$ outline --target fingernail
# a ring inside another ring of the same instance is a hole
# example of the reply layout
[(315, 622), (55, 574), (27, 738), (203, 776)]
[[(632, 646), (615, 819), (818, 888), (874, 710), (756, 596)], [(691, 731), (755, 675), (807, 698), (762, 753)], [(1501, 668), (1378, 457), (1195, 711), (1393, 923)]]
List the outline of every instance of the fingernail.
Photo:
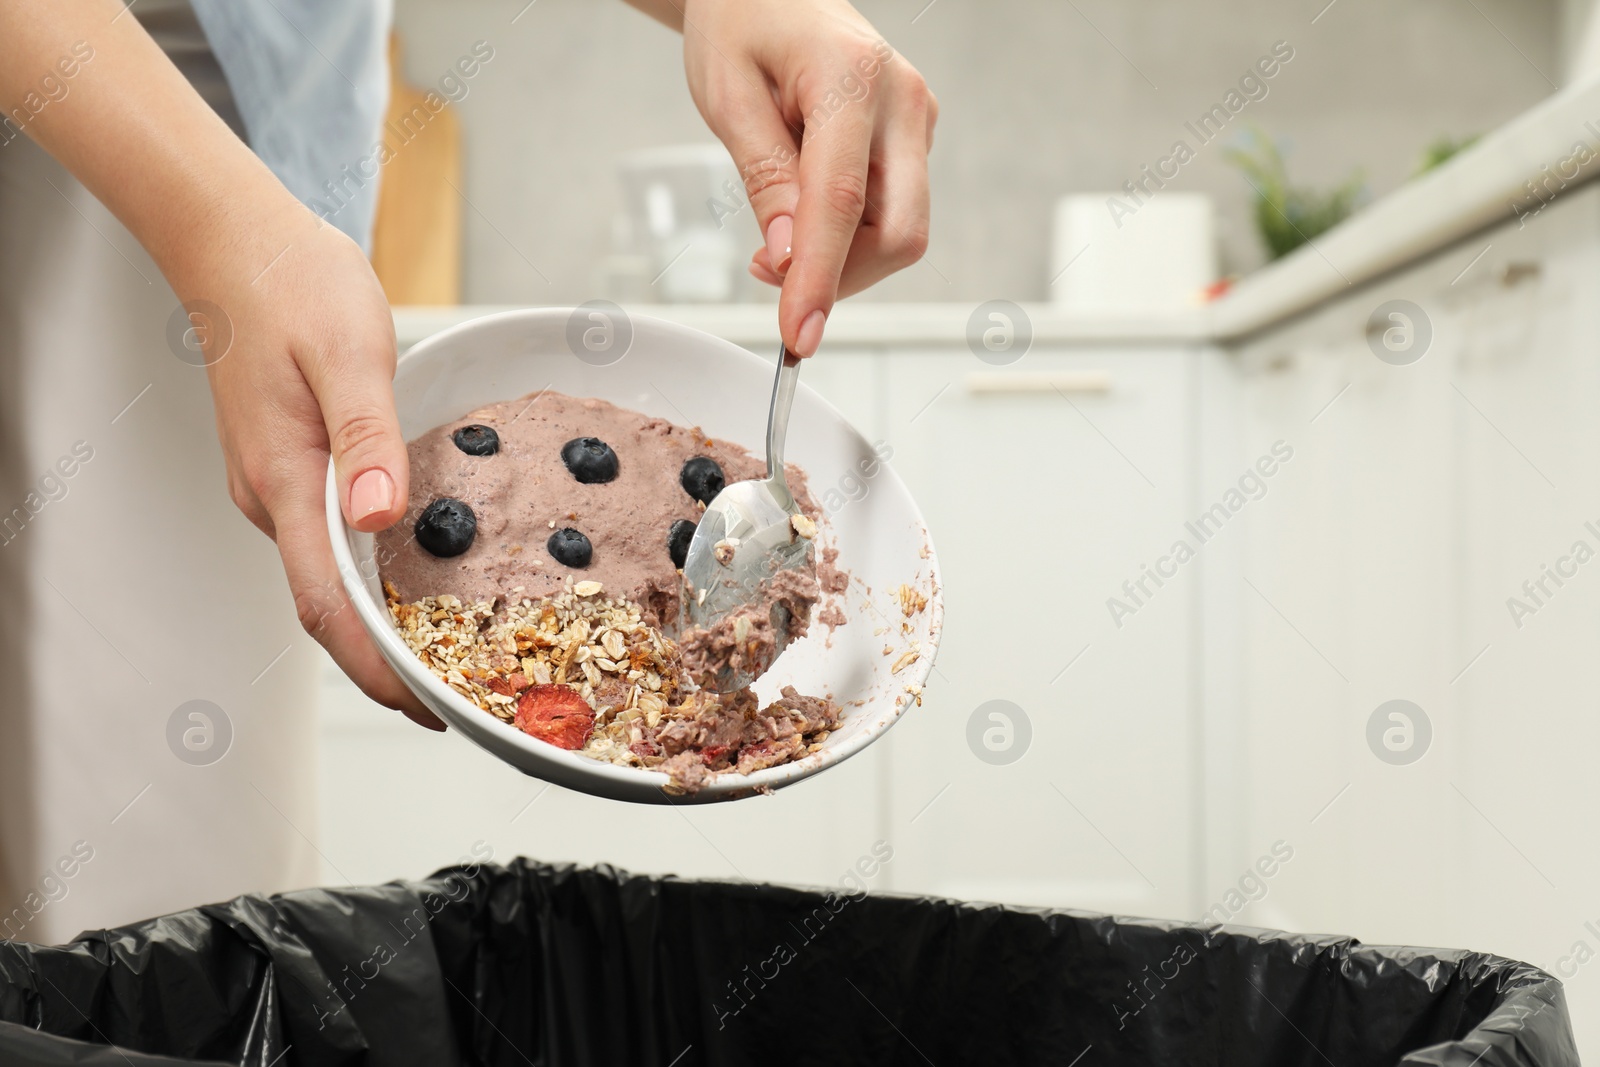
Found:
[(775, 273), (781, 275), (785, 273), (792, 259), (791, 247), (793, 231), (793, 221), (790, 216), (780, 215), (772, 220), (768, 227), (766, 237), (769, 260)]
[(370, 514), (388, 511), (394, 503), (395, 487), (392, 478), (382, 468), (376, 468), (363, 473), (355, 479), (350, 492), (350, 508), (353, 520), (358, 523)]
[(798, 333), (795, 354), (804, 357), (811, 357), (819, 347), (827, 314), (819, 309), (809, 314), (803, 322)]

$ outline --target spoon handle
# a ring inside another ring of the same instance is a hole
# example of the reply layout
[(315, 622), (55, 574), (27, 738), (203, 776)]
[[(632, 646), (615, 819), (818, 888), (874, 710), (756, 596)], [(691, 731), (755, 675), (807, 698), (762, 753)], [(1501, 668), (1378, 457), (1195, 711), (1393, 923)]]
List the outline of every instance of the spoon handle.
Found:
[(769, 479), (787, 490), (784, 462), (784, 448), (789, 417), (798, 377), (800, 360), (790, 355), (781, 343), (767, 430), (767, 474)]

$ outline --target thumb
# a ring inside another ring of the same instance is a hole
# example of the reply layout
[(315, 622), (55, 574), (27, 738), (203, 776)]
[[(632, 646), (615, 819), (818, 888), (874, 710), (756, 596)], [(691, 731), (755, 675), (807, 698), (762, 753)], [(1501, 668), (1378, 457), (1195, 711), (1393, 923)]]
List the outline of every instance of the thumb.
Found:
[(371, 532), (387, 528), (405, 516), (409, 484), (409, 463), (394, 404), (392, 385), (395, 361), (392, 344), (388, 350), (344, 357), (334, 356), (308, 362), (307, 381), (319, 404), (335, 467), (338, 493), (346, 520), (357, 530)]

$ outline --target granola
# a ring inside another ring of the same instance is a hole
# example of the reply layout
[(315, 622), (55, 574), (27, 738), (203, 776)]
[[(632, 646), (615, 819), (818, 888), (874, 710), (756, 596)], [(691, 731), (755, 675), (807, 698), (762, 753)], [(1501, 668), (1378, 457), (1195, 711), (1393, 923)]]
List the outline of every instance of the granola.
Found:
[[(679, 646), (647, 621), (641, 605), (603, 594), (600, 582), (573, 583), (554, 598), (467, 603), (447, 594), (404, 603), (392, 585), (384, 583), (389, 610), (407, 645), (435, 676), (482, 710), (539, 738), (607, 763), (662, 771), (671, 777), (668, 793), (695, 792), (719, 772), (750, 773), (814, 753), (838, 725), (841, 709), (831, 699), (806, 697), (787, 686), (778, 700), (762, 708), (750, 690), (724, 696), (698, 689), (686, 678)], [(562, 687), (582, 700), (594, 717), (577, 733), (569, 716), (555, 729), (538, 711), (553, 700), (552, 687)]]

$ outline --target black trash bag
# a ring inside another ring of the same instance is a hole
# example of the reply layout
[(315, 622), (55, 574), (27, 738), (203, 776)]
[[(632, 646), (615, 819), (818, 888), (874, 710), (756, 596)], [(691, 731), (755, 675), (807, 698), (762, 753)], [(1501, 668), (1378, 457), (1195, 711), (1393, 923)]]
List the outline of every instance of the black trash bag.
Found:
[(177, 1064), (570, 1067), (796, 1064), (953, 1065), (959, 1064), (1162, 1065), (1565, 1067), (1578, 1063), (1560, 982), (1530, 966), (1480, 953), (1363, 946), (1350, 939), (1112, 918), (1084, 913), (627, 875), (609, 867), (552, 866), (518, 860), (509, 866), (453, 867), (420, 882), (242, 898), (47, 947), (0, 941), (0, 1064), (166, 1067)]

